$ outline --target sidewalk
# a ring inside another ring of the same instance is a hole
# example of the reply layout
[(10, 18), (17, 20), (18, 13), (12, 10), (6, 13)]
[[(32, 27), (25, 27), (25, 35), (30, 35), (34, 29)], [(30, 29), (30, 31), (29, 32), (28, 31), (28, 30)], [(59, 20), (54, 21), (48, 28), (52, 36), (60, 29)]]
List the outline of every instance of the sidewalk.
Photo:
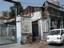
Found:
[(41, 42), (43, 41), (40, 42), (36, 43), (38, 42), (35, 43), (22, 45), (16, 44), (6, 45), (0, 46), (0, 48), (47, 48), (47, 43), (45, 42)]
[(7, 44), (14, 43), (14, 41), (10, 40), (9, 40), (5, 37), (0, 37), (0, 45), (3, 44)]

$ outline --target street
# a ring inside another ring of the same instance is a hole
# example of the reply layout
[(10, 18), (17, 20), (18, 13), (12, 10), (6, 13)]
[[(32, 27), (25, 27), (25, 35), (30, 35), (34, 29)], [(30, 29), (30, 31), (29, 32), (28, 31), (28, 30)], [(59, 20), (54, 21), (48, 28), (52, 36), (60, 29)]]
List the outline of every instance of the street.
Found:
[(23, 45), (15, 44), (4, 45), (0, 46), (0, 48), (64, 48), (64, 43), (63, 45), (53, 44), (49, 45), (44, 41), (40, 41), (42, 42), (31, 43), (33, 44), (27, 44)]
[(5, 44), (15, 43), (13, 42), (15, 41), (10, 40), (5, 37), (0, 37), (0, 45)]
[(18, 45), (20, 44), (13, 44), (5, 45), (1, 45), (0, 48), (47, 48), (47, 43), (44, 41), (40, 41), (42, 42), (37, 42), (30, 44)]
[(54, 44), (50, 44), (52, 45), (48, 45), (48, 48), (64, 48), (64, 44), (62, 45)]

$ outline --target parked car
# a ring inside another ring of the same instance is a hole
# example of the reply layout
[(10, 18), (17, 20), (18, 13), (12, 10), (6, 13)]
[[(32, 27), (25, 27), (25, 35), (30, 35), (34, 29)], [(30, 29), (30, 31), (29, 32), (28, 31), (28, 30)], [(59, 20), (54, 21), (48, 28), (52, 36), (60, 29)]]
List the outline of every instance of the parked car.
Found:
[(50, 31), (47, 36), (47, 40), (48, 44), (52, 43), (56, 43), (60, 44), (64, 42), (64, 29), (54, 29)]

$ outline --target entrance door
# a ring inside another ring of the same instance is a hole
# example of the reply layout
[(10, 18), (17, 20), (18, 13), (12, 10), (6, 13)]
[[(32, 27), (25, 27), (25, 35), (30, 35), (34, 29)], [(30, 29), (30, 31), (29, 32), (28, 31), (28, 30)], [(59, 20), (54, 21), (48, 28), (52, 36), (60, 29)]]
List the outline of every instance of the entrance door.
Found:
[(38, 38), (38, 21), (34, 21), (36, 22), (32, 22), (32, 31), (33, 37), (33, 41), (36, 41)]

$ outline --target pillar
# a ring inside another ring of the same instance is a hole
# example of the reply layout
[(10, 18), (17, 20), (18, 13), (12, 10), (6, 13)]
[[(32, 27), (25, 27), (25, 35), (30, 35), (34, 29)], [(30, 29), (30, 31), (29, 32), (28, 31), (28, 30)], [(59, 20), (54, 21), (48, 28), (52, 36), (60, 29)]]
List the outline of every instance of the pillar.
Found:
[(7, 34), (7, 38), (9, 34), (9, 28), (8, 25), (6, 29)]
[(60, 21), (60, 28), (63, 28), (63, 16)]
[(51, 18), (52, 17), (48, 16), (48, 32), (50, 32), (51, 24)]
[(42, 41), (43, 39), (43, 28), (42, 24), (43, 26), (42, 22), (44, 21), (40, 20), (38, 21), (39, 33), (39, 34), (41, 38)]
[(16, 42), (19, 44), (21, 44), (21, 36), (22, 38), (21, 33), (22, 29), (21, 26), (22, 28), (21, 23), (21, 16), (19, 15), (17, 16), (16, 17)]

